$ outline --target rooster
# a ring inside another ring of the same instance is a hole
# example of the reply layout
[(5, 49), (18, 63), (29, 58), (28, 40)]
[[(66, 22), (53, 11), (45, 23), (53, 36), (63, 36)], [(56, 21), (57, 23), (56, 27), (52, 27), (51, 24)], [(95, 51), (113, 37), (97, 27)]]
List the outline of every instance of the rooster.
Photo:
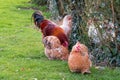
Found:
[(72, 26), (72, 16), (71, 15), (67, 15), (63, 18), (63, 22), (61, 26), (60, 27), (64, 30), (66, 35), (68, 36), (66, 37), (69, 37), (71, 32)]
[(69, 52), (67, 48), (61, 45), (60, 40), (55, 36), (47, 36), (45, 37), (44, 37), (43, 41), (45, 48), (45, 54), (48, 58), (50, 60), (58, 59), (61, 60), (67, 60), (68, 58), (68, 54)]
[(68, 60), (68, 65), (70, 69), (71, 72), (81, 72), (82, 74), (87, 73), (91, 73), (90, 70), (89, 70), (92, 65), (92, 63), (90, 59), (89, 60), (88, 49), (85, 45), (78, 42), (72, 47), (72, 51), (70, 53)]
[(43, 35), (43, 38), (47, 36), (56, 36), (60, 41), (62, 46), (63, 44), (64, 47), (68, 47), (68, 42), (69, 44), (67, 36), (65, 34), (64, 30), (58, 26), (58, 25), (51, 21), (44, 18), (44, 17), (40, 11), (35, 11), (32, 15), (34, 22), (34, 23), (41, 31)]

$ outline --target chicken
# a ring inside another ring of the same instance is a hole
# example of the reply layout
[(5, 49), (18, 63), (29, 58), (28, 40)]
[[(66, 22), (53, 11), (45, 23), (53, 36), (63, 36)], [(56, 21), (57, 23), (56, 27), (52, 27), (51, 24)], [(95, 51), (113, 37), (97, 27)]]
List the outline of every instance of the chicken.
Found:
[(60, 27), (64, 30), (66, 35), (68, 36), (66, 37), (69, 37), (71, 32), (72, 26), (72, 16), (71, 15), (67, 15), (63, 18), (63, 22), (61, 26)]
[(68, 47), (68, 42), (69, 44), (67, 36), (65, 34), (64, 30), (58, 26), (58, 25), (53, 22), (49, 20), (45, 19), (44, 18), (41, 12), (39, 11), (35, 11), (32, 15), (34, 22), (34, 23), (41, 31), (43, 35), (43, 38), (47, 36), (56, 36), (60, 41), (62, 46), (63, 44), (64, 47)]
[(59, 39), (55, 36), (47, 36), (45, 37), (44, 37), (43, 41), (45, 48), (45, 55), (49, 58), (47, 59), (53, 60), (54, 59), (67, 60), (68, 58), (68, 54), (69, 52), (67, 48), (61, 45)]
[(82, 44), (79, 42), (77, 42), (72, 48), (72, 49), (68, 58), (68, 65), (70, 69), (71, 72), (81, 72), (82, 74), (87, 73), (91, 73), (90, 68), (92, 65), (92, 63), (90, 59), (89, 60), (88, 49), (84, 44)]

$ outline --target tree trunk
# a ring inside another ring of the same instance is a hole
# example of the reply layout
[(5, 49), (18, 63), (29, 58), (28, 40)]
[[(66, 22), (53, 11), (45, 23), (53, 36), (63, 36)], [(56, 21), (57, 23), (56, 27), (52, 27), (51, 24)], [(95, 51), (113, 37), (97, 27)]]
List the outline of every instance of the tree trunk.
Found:
[[(71, 33), (70, 40), (70, 44), (69, 48), (71, 51), (72, 46), (78, 41), (87, 45), (89, 49), (89, 52), (95, 57), (93, 62), (96, 63), (102, 63), (104, 62), (106, 64), (114, 64), (118, 66), (120, 66), (120, 49), (119, 51), (120, 45), (120, 29), (119, 8), (120, 1), (118, 0), (81, 0), (48, 0), (50, 4), (51, 5), (49, 5), (53, 20), (58, 21), (62, 18), (63, 15), (67, 13), (68, 14), (72, 14), (73, 18), (72, 32)], [(95, 27), (98, 31), (98, 33), (97, 37), (99, 37), (100, 41), (99, 43), (94, 43), (96, 42), (92, 41), (91, 37), (88, 37), (89, 24), (91, 24), (95, 26)], [(116, 36), (112, 37), (111, 37), (112, 35), (110, 31), (114, 32)], [(101, 25), (102, 27), (102, 28), (100, 27)]]

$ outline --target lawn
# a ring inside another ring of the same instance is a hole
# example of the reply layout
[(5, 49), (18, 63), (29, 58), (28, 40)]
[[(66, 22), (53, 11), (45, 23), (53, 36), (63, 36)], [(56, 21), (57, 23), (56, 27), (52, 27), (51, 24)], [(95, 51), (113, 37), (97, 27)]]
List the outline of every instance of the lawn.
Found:
[[(44, 48), (41, 39), (41, 35), (40, 31), (36, 30), (34, 27), (33, 21), (32, 23), (31, 20), (31, 14), (35, 11), (31, 8), (30, 7), (35, 5), (33, 5), (29, 3), (28, 4), (29, 0), (0, 0), (0, 80), (120, 80), (120, 68), (111, 69), (109, 68), (105, 68), (104, 70), (100, 70), (96, 69), (93, 67), (91, 69), (92, 74), (86, 75), (84, 75), (76, 73), (72, 73), (70, 72), (66, 61), (62, 61), (56, 60), (52, 61), (48, 60), (44, 54)], [(49, 16), (49, 14), (45, 12), (42, 13), (48, 18)], [(44, 11), (44, 7), (40, 8)]]

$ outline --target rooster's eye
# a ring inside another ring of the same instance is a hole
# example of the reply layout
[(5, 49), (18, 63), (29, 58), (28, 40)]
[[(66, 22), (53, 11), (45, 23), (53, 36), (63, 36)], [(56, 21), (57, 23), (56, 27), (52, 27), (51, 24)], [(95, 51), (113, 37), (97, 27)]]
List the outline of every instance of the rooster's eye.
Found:
[(68, 20), (71, 20), (73, 18), (69, 17)]

